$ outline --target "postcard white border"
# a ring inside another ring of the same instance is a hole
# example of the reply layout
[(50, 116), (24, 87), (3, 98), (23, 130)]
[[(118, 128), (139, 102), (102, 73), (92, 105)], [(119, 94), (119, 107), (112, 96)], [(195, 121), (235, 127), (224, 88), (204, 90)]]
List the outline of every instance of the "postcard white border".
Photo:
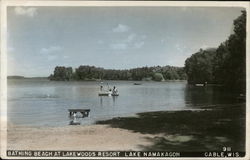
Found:
[[(249, 33), (250, 25), (249, 21), (250, 21), (249, 14), (250, 2), (244, 2), (236, 1), (224, 2), (214, 1), (208, 2), (202, 1), (196, 2), (198, 1), (62, 1), (50, 0), (46, 1), (26, 0), (0, 0), (1, 6), (1, 36), (0, 69), (0, 87), (1, 103), (0, 110), (1, 120), (0, 124), (1, 130), (0, 137), (1, 141), (0, 148), (1, 148), (0, 153), (1, 158), (12, 159), (10, 158), (21, 159), (34, 159), (35, 157), (8, 157), (6, 156), (7, 144), (7, 58), (6, 54), (7, 42), (7, 7), (10, 6), (73, 6), (81, 6), (85, 7), (89, 6), (93, 6), (106, 7), (104, 6), (117, 7), (115, 6), (131, 7), (135, 6), (140, 7), (146, 6), (151, 7), (155, 7), (159, 6), (164, 7), (164, 6), (169, 7), (173, 6), (184, 7), (242, 7), (246, 9), (247, 13), (247, 39), (246, 62), (250, 62), (249, 48), (250, 44), (249, 40), (250, 36)], [(249, 142), (250, 134), (250, 127), (249, 129), (250, 121), (249, 117), (250, 111), (249, 105), (250, 93), (250, 84), (249, 86), (250, 78), (250, 63), (246, 63), (247, 65), (247, 88), (246, 117), (246, 156), (242, 158), (229, 158), (232, 159), (250, 159), (250, 146)], [(54, 157), (52, 158), (59, 159), (73, 159), (71, 158), (80, 159), (144, 159), (146, 157), (136, 158), (118, 158), (104, 157), (100, 158), (96, 157), (78, 157), (80, 158), (72, 157)], [(165, 157), (157, 158), (149, 158), (149, 157), (145, 159), (173, 159)], [(52, 157), (37, 157), (35, 158), (40, 159), (51, 159)], [(207, 158), (185, 158), (186, 159), (209, 159)], [(184, 159), (183, 156), (179, 158), (174, 158), (174, 159)], [(226, 158), (212, 158), (215, 159), (228, 159)]]

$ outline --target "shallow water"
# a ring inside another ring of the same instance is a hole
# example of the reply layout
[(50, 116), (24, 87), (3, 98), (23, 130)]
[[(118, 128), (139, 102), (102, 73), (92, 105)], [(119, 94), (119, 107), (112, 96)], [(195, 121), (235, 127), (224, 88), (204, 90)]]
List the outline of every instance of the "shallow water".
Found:
[(100, 82), (59, 82), (46, 80), (20, 79), (18, 80), (12, 79), (8, 81), (8, 121), (15, 124), (38, 126), (61, 126), (68, 125), (70, 120), (68, 116), (68, 109), (73, 108), (90, 109), (90, 115), (80, 120), (82, 124), (91, 124), (98, 120), (105, 120), (114, 117), (130, 116), (140, 112), (142, 112), (176, 110), (184, 110), (201, 109), (208, 106), (215, 106), (218, 104), (230, 104), (235, 102), (232, 94), (226, 93), (211, 87), (191, 87), (185, 83), (187, 81), (165, 82), (141, 82), (143, 85), (132, 85), (135, 83), (131, 81), (104, 81), (104, 88), (108, 82), (109, 87), (117, 86), (120, 95), (117, 97), (98, 96), (98, 92), (100, 88)]

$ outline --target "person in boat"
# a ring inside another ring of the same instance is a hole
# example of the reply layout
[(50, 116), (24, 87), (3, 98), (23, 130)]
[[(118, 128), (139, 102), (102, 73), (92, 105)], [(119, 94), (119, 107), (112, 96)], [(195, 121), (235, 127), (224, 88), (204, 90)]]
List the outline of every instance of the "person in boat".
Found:
[(205, 81), (204, 86), (207, 86), (207, 82), (206, 83)]
[(113, 93), (116, 94), (117, 93), (117, 89), (114, 85), (113, 89)]
[(77, 122), (76, 113), (77, 112), (74, 112), (73, 117), (73, 122), (76, 123)]

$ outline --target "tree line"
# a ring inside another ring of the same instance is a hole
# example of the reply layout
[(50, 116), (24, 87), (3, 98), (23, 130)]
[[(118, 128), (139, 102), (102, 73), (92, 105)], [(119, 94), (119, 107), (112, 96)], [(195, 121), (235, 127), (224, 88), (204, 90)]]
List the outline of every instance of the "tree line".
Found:
[(216, 48), (212, 48), (204, 50), (201, 49), (190, 57), (186, 59), (185, 64), (185, 71), (187, 75), (187, 79), (189, 84), (202, 83), (211, 83), (223, 85), (226, 88), (234, 90), (245, 91), (246, 89), (246, 11), (242, 11), (242, 14), (238, 18), (234, 20), (234, 26), (233, 33), (229, 36), (227, 40), (223, 42)]
[(114, 69), (106, 69), (98, 67), (85, 65), (82, 65), (77, 68), (73, 69), (72, 67), (58, 66), (56, 66), (54, 70), (54, 74), (51, 74), (49, 77), (50, 80), (62, 81), (79, 80), (139, 80), (137, 81), (143, 80), (147, 81), (152, 80), (156, 81), (173, 80), (185, 80), (186, 78), (186, 74), (183, 67), (164, 66), (164, 67), (159, 66), (149, 67), (144, 67), (129, 69), (120, 70)]

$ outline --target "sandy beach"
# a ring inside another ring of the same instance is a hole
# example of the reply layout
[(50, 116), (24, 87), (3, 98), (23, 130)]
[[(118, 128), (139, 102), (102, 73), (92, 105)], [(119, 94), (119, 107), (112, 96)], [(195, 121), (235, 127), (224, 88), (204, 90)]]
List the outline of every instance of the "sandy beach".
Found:
[(245, 151), (245, 133), (244, 129), (245, 125), (245, 109), (244, 104), (236, 104), (234, 105), (224, 105), (213, 107), (209, 107), (203, 110), (177, 111), (168, 111), (154, 112), (138, 113), (137, 116), (131, 117), (119, 117), (104, 121), (97, 121), (96, 124), (86, 126), (82, 125), (58, 127), (32, 127), (12, 125), (8, 125), (8, 143), (7, 148), (13, 150), (69, 150), (100, 151), (127, 151), (131, 150), (136, 151), (148, 151), (152, 150), (165, 151), (207, 151), (220, 150), (224, 146), (230, 146), (236, 151)]
[(157, 136), (152, 134), (147, 134), (135, 133), (126, 129), (112, 128), (107, 125), (100, 125), (78, 126), (52, 127), (28, 127), (22, 126), (10, 125), (8, 128), (8, 149), (19, 150), (82, 150), (96, 150), (94, 151), (102, 150), (140, 150), (140, 145), (152, 145), (145, 137), (152, 137)]

